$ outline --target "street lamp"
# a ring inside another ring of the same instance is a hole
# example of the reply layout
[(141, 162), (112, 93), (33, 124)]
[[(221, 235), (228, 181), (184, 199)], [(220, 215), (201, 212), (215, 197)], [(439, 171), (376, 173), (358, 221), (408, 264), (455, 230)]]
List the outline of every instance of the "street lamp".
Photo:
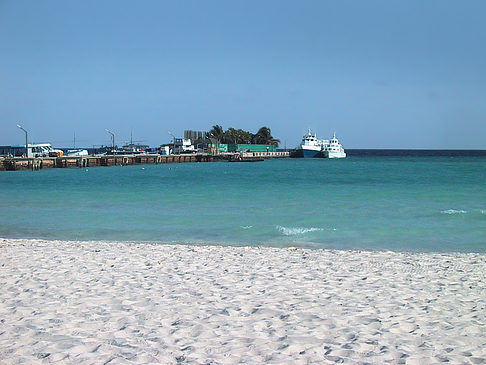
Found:
[(175, 154), (176, 138), (169, 130), (168, 133), (168, 134), (172, 136), (173, 138), (173, 154)]
[(114, 133), (110, 131), (107, 129), (105, 129), (107, 133), (108, 132), (111, 136), (112, 142), (112, 153), (114, 157), (115, 154), (115, 137)]
[(28, 154), (28, 132), (21, 126), (17, 124), (17, 127), (23, 131), (25, 132), (25, 157), (29, 157)]

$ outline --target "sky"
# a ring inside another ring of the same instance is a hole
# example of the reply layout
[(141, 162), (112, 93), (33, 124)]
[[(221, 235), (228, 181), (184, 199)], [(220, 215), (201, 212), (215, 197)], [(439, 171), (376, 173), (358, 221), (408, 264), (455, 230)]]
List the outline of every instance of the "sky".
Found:
[(181, 137), (185, 129), (208, 130), (215, 124), (256, 132), (262, 125), (271, 128), (273, 136), (281, 140), (281, 146), (296, 147), (309, 127), (320, 138), (329, 138), (334, 131), (345, 148), (486, 149), (486, 1), (415, 0), (319, 1), (224, 0), (132, 1), (0, 0), (0, 145), (24, 144), (25, 136), (15, 125), (20, 124), (29, 132), (29, 142), (50, 142), (56, 147), (71, 147), (76, 134), (76, 145), (87, 147), (111, 143), (106, 128), (114, 132), (117, 145), (132, 140), (155, 147), (171, 140), (168, 130)]

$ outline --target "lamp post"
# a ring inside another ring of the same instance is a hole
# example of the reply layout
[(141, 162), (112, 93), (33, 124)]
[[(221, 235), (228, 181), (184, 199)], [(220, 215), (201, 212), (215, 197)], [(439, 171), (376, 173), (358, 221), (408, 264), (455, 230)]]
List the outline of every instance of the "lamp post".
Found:
[(22, 126), (18, 125), (17, 126), (18, 128), (25, 132), (25, 157), (29, 158), (28, 149), (28, 133)]
[(108, 132), (111, 136), (112, 142), (112, 152), (114, 159), (114, 165), (116, 165), (115, 150), (115, 137), (114, 133), (110, 131), (107, 129), (105, 129), (107, 133)]
[(172, 136), (173, 138), (173, 154), (175, 154), (176, 138), (169, 130), (168, 133), (168, 134)]

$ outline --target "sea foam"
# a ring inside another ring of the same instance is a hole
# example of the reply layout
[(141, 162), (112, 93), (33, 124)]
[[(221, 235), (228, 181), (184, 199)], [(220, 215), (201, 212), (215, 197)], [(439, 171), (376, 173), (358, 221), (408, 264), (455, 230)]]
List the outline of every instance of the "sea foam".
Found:
[(284, 235), (289, 236), (303, 234), (310, 232), (316, 231), (320, 231), (323, 229), (321, 228), (317, 228), (313, 227), (309, 228), (301, 227), (291, 227), (289, 228), (281, 226), (276, 226), (277, 229)]
[(464, 214), (468, 213), (468, 212), (464, 210), (459, 210), (450, 209), (446, 210), (440, 212), (443, 214)]

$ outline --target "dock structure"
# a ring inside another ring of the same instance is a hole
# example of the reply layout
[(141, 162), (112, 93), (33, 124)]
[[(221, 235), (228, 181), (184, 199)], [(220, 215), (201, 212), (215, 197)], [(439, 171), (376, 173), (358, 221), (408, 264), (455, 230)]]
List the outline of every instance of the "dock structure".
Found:
[[(37, 170), (49, 168), (82, 168), (102, 166), (122, 166), (131, 165), (154, 164), (180, 163), (191, 162), (209, 162), (230, 160), (234, 154), (228, 153), (223, 154), (188, 154), (170, 155), (148, 154), (126, 155), (81, 156), (45, 157), (32, 158), (18, 157), (0, 157), (0, 171), (33, 170)], [(245, 155), (267, 159), (274, 158), (289, 158), (289, 152), (247, 152)]]

